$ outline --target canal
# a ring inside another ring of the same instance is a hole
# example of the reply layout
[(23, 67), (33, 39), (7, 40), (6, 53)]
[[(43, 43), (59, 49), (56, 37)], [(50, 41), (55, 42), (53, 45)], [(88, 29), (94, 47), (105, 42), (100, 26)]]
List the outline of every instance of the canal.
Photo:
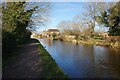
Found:
[(61, 69), (71, 78), (120, 78), (120, 50), (115, 50), (110, 48), (98, 46), (85, 45), (81, 44), (77, 45), (73, 43), (69, 42), (65, 42), (57, 40), (39, 39), (39, 40), (41, 43), (50, 54)]

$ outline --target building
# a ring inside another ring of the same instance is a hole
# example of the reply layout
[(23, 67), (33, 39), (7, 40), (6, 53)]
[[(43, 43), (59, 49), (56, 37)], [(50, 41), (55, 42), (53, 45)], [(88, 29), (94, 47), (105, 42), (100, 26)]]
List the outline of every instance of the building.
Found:
[(55, 35), (56, 36), (60, 35), (60, 31), (57, 29), (48, 29), (47, 32), (47, 36), (49, 37)]

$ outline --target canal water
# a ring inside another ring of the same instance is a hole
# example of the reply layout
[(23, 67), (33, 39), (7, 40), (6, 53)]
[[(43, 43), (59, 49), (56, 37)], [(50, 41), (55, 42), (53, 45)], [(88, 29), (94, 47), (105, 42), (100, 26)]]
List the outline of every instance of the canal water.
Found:
[(62, 70), (71, 78), (120, 78), (120, 50), (116, 50), (109, 48), (98, 46), (85, 45), (81, 44), (77, 45), (73, 43), (69, 42), (65, 42), (57, 40), (39, 39), (39, 40), (41, 43), (50, 54), (55, 61)]

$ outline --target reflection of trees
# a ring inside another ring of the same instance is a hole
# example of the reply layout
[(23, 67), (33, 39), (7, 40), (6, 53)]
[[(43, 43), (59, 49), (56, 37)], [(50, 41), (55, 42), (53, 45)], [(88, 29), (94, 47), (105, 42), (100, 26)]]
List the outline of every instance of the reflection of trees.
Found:
[(53, 40), (49, 39), (44, 39), (43, 42), (45, 45), (52, 46), (53, 42)]
[(50, 46), (52, 46), (53, 42), (53, 40), (48, 39), (47, 45), (48, 44)]
[[(116, 54), (120, 52), (117, 52), (109, 48), (102, 47), (98, 46), (93, 47), (95, 48), (94, 51), (95, 49), (94, 54), (95, 62), (96, 68), (95, 66), (96, 74), (99, 78), (100, 77), (117, 77), (117, 76), (119, 72), (118, 72), (120, 65), (119, 64), (119, 60), (118, 60), (120, 57), (120, 55)], [(107, 76), (103, 75), (106, 74), (107, 74)]]
[(120, 59), (119, 61), (120, 57), (120, 53), (119, 55), (120, 51), (110, 50), (109, 51), (109, 56), (108, 54), (109, 58), (109, 68), (112, 74), (116, 75), (114, 76), (119, 76), (120, 74)]
[(83, 45), (84, 52), (89, 59), (90, 59), (93, 64), (94, 62), (94, 46), (87, 45)]
[(75, 67), (76, 65), (76, 70), (77, 68), (79, 72), (80, 70), (80, 74), (84, 75), (81, 77), (94, 77), (94, 72), (95, 74), (94, 69), (94, 64), (95, 64), (94, 60), (95, 62), (94, 57), (94, 47), (89, 45), (79, 45), (75, 47), (76, 52), (73, 54), (73, 59)]

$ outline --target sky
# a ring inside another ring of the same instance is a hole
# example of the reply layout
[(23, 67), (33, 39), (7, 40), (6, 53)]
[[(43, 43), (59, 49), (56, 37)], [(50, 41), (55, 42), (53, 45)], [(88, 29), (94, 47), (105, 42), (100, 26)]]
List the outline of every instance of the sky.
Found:
[[(53, 28), (58, 28), (56, 27), (58, 24), (59, 23), (62, 21), (68, 21), (72, 20), (75, 16), (81, 13), (81, 11), (83, 3), (79, 2), (52, 2), (51, 5), (50, 12), (48, 13), (49, 15), (50, 20), (49, 20), (47, 25), (45, 26), (39, 26), (39, 24), (34, 25), (38, 27), (39, 27), (38, 31), (42, 31), (46, 29)], [(37, 14), (33, 14), (33, 16), (39, 15)]]
[(58, 26), (56, 25), (62, 21), (68, 21), (73, 20), (73, 19), (76, 15), (80, 14), (82, 10), (81, 11), (83, 3), (79, 2), (81, 3), (75, 2), (70, 2), (72, 3), (68, 2), (64, 3), (60, 2), (56, 3), (52, 3), (53, 5), (53, 9), (52, 7), (51, 14), (50, 15), (52, 19), (52, 24), (51, 22), (50, 27), (51, 27), (55, 28), (53, 27)]
[[(58, 28), (56, 26), (62, 21), (69, 21), (73, 20), (75, 16), (80, 14), (84, 11), (84, 7), (82, 6), (84, 6), (84, 2), (52, 2), (51, 5), (52, 7), (50, 9), (49, 16), (50, 20), (46, 26), (40, 26), (39, 24), (33, 25), (38, 27), (37, 31), (39, 31), (37, 32), (49, 29)], [(101, 30), (101, 31), (105, 29), (103, 28), (96, 27), (95, 30)], [(105, 30), (107, 30), (106, 28)]]

